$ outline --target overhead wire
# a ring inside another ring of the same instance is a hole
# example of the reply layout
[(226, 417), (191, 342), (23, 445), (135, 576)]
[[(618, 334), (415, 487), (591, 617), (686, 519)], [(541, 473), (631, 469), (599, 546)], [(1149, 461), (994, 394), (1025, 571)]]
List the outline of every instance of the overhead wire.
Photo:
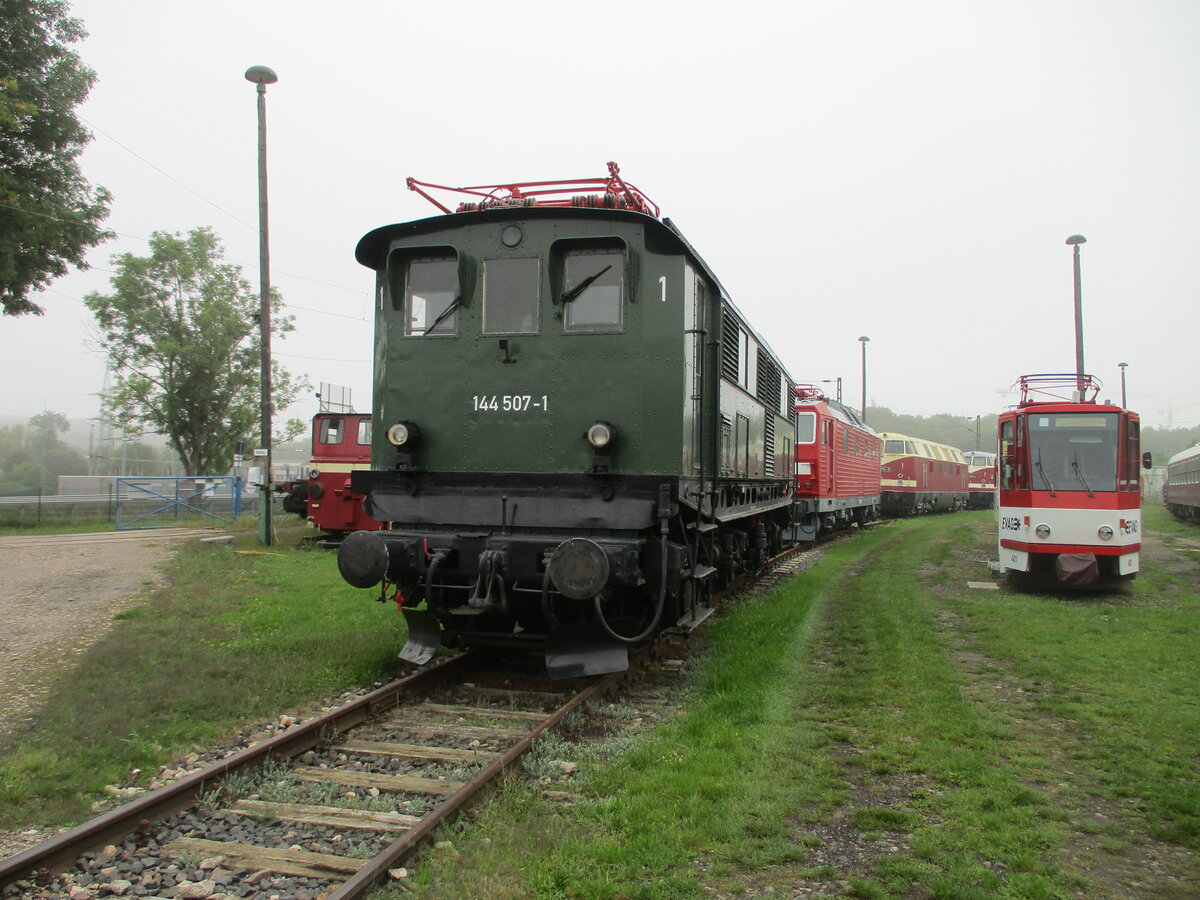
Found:
[[(94, 131), (177, 185), (218, 211), (257, 234), (259, 229), (208, 198), (104, 130), (76, 110), (75, 117)], [(272, 274), (277, 274), (360, 295), (371, 294), (361, 288), (350, 287), (272, 267)], [(0, 202), (0, 207), (66, 224), (72, 224), (68, 219)], [(289, 307), (317, 314), (367, 321), (366, 315), (354, 316), (308, 307), (301, 307), (288, 304)], [(143, 236), (107, 229), (111, 234), (147, 243), (150, 239)], [(259, 270), (258, 264), (229, 260), (233, 264), (245, 269)], [(113, 274), (114, 270), (90, 264), (89, 269)], [(49, 99), (41, 85), (30, 82), (30, 86)]]

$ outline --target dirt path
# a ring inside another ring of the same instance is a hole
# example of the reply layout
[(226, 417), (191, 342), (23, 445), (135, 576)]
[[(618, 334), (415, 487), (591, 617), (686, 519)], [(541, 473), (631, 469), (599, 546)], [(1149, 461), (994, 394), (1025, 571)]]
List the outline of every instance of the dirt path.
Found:
[(210, 530), (164, 529), (144, 532), (120, 532), (72, 535), (0, 537), (0, 662), (0, 749), (17, 725), (29, 721), (53, 679), (86, 648), (107, 633), (115, 614), (129, 606), (140, 593), (160, 580), (160, 567), (180, 541), (216, 534)]

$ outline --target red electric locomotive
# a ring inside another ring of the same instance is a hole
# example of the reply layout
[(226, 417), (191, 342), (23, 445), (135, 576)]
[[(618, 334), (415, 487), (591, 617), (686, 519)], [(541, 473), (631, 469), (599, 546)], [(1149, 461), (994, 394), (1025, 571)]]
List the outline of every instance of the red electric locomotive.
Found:
[(797, 437), (795, 449), (795, 504), (796, 522), (792, 536), (794, 540), (813, 540), (819, 532), (871, 521), (878, 517), (880, 500), (880, 439), (852, 409), (835, 400), (830, 400), (812, 385), (799, 385), (795, 390)]
[(1182, 520), (1200, 520), (1200, 444), (1175, 455), (1168, 461), (1166, 477), (1163, 490), (1163, 499), (1171, 513)]
[(363, 508), (363, 495), (350, 490), (350, 472), (369, 468), (371, 453), (371, 415), (367, 413), (339, 412), (322, 412), (314, 416), (312, 452), (307, 480), (279, 484), (276, 489), (285, 492), (284, 509), (306, 518), (309, 526), (337, 537), (356, 530), (378, 530), (382, 524), (368, 517)]
[(971, 509), (992, 509), (995, 504), (996, 478), (996, 453), (975, 450), (962, 452), (968, 467), (968, 502)]
[(879, 433), (883, 443), (881, 475), (881, 509), (885, 515), (900, 517), (938, 511), (953, 511), (966, 508), (968, 504), (968, 466), (961, 450), (951, 446), (899, 433)]
[(1101, 384), (1093, 376), (1042, 374), (1021, 377), (1021, 404), (999, 417), (999, 553), (1001, 571), (1054, 573), (1061, 583), (1079, 586), (1091, 584), (1103, 577), (1132, 577), (1138, 572), (1140, 545), (1140, 467), (1151, 462), (1139, 456), (1139, 417), (1135, 412), (1095, 401)]

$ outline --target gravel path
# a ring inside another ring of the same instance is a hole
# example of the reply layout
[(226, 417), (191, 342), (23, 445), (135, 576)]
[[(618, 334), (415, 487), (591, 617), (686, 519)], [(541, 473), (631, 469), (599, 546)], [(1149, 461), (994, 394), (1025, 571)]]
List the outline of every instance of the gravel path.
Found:
[[(151, 531), (64, 535), (0, 537), (0, 689), (0, 749), (17, 726), (30, 720), (51, 684), (87, 647), (105, 635), (112, 624), (114, 615), (134, 604), (138, 595), (161, 580), (161, 568), (180, 541), (216, 534), (210, 529), (163, 529)], [(46, 838), (46, 834), (0, 834), (0, 859)]]
[(62, 661), (72, 659), (107, 632), (116, 613), (130, 606), (137, 595), (160, 579), (160, 568), (179, 541), (214, 534), (211, 530), (164, 529), (144, 532), (123, 532), (71, 535), (0, 537), (0, 620), (5, 626), (0, 632), (0, 747), (18, 724), (29, 719), (52, 680), (63, 671)]

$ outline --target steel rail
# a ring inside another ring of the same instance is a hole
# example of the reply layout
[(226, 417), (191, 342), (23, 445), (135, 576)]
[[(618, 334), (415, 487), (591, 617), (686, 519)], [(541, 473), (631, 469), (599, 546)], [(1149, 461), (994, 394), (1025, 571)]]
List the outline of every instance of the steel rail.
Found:
[(328, 900), (353, 900), (363, 895), (387, 876), (388, 870), (414, 851), (421, 842), (429, 837), (438, 826), (447, 820), (470, 802), (502, 773), (513, 765), (545, 731), (558, 725), (568, 716), (583, 706), (608, 694), (647, 658), (644, 652), (631, 656), (629, 670), (607, 674), (599, 681), (577, 694), (437, 807), (328, 896)]

